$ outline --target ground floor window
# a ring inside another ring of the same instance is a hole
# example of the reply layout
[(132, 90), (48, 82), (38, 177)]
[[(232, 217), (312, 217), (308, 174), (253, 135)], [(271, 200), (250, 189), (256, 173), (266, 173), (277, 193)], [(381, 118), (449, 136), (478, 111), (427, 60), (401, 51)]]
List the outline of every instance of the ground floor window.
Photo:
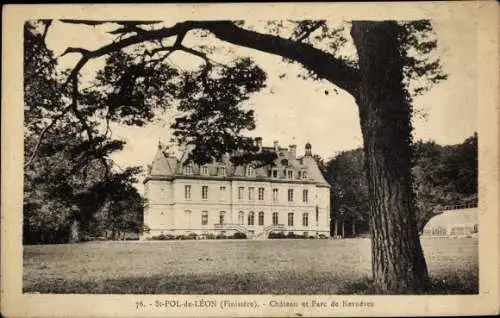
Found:
[(278, 225), (279, 221), (278, 216), (278, 212), (273, 212), (272, 220), (272, 224), (274, 225)]
[(221, 211), (219, 215), (219, 222), (220, 224), (224, 224), (225, 212), (226, 211)]
[(293, 226), (294, 224), (294, 214), (292, 213), (288, 213), (288, 226)]
[(201, 224), (203, 225), (207, 225), (208, 223), (208, 211), (202, 211), (201, 220)]
[(260, 212), (259, 213), (258, 220), (258, 224), (260, 225), (264, 225), (264, 212), (262, 211)]
[(249, 212), (248, 217), (248, 225), (254, 225), (254, 212)]
[(309, 216), (308, 218), (308, 213), (303, 213), (302, 224), (304, 226), (308, 226), (308, 222)]

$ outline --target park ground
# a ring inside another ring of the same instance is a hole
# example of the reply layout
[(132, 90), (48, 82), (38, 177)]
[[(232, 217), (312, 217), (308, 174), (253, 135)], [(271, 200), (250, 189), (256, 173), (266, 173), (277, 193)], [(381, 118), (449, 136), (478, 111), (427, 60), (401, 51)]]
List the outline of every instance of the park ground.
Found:
[[(370, 282), (371, 268), (370, 239), (342, 239), (338, 240), (266, 240), (262, 241), (242, 240), (128, 242), (92, 242), (76, 244), (24, 246), (23, 291), (45, 293), (190, 294), (371, 294), (372, 290)], [(432, 282), (431, 294), (478, 294), (478, 238), (421, 238)]]

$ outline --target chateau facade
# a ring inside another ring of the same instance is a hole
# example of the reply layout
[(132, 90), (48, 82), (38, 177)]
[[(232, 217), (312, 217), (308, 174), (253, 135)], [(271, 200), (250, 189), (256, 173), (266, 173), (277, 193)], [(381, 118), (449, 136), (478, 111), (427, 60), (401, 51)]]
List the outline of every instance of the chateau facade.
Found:
[(183, 151), (180, 159), (159, 146), (144, 182), (144, 192), (147, 199), (144, 215), (144, 224), (147, 229), (142, 238), (146, 238), (159, 235), (187, 235), (194, 232), (198, 235), (218, 234), (231, 235), (239, 231), (250, 238), (267, 238), (271, 232), (291, 233), (311, 237), (330, 236), (330, 186), (323, 177), (312, 155), (310, 143), (306, 144), (304, 157), (297, 157), (295, 144), (283, 149), (276, 141), (273, 147), (262, 148), (262, 138), (256, 138), (257, 145), (262, 149), (275, 152), (277, 156), (274, 163), (261, 167), (256, 167), (251, 164), (234, 166), (226, 155), (221, 161), (199, 166), (187, 160), (188, 151)]

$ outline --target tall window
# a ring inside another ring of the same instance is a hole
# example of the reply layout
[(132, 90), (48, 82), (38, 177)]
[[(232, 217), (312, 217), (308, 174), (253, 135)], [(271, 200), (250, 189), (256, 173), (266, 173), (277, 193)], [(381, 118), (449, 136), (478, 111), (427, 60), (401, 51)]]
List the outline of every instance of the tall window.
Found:
[(240, 225), (244, 225), (244, 212), (242, 211), (240, 211), (238, 215), (238, 220)]
[(191, 185), (185, 185), (184, 190), (186, 191), (184, 192), (185, 198), (186, 200), (190, 200), (191, 198)]
[(273, 190), (273, 201), (278, 201), (278, 190), (279, 189), (275, 188)]
[(250, 200), (250, 201), (254, 199), (254, 189), (253, 187), (249, 187), (248, 190), (248, 200)]
[(258, 200), (264, 200), (264, 187), (263, 189), (262, 187), (258, 189)]
[(302, 172), (302, 177), (303, 179), (307, 179), (307, 172), (305, 171)]
[(207, 198), (208, 200), (208, 186), (202, 186), (202, 199), (206, 200)]
[(287, 170), (287, 175), (288, 179), (292, 179), (293, 177), (293, 171), (291, 170)]
[(262, 210), (260, 213), (259, 211), (258, 220), (258, 225), (264, 225), (264, 213)]
[(220, 186), (220, 199), (221, 201), (225, 200), (226, 191), (226, 187), (224, 186)]
[(218, 167), (218, 175), (221, 176), (225, 176), (226, 174), (226, 168), (224, 167)]
[(272, 219), (272, 224), (274, 225), (278, 225), (279, 221), (279, 217), (278, 212), (273, 212)]
[(251, 165), (248, 165), (246, 168), (246, 176), (253, 176), (254, 169), (253, 168)]
[(308, 221), (309, 218), (308, 213), (303, 213), (302, 218), (302, 225), (307, 227), (309, 222)]
[(208, 211), (202, 211), (201, 218), (201, 224), (203, 225), (207, 225), (208, 223)]
[(206, 166), (202, 166), (201, 169), (201, 174), (204, 175), (208, 175), (208, 167)]
[(288, 189), (288, 201), (291, 202), (293, 201), (293, 189)]
[(238, 190), (238, 200), (243, 200), (244, 191), (244, 187), (239, 187)]
[(278, 170), (277, 169), (273, 169), (272, 172), (272, 176), (273, 178), (277, 178), (278, 176)]
[(249, 212), (248, 217), (248, 225), (254, 225), (254, 212)]
[(308, 191), (309, 190), (305, 189), (303, 191), (303, 202), (306, 203), (308, 202)]
[(225, 212), (226, 211), (220, 211), (219, 216), (219, 224), (224, 224)]
[(292, 213), (288, 213), (288, 226), (293, 226), (294, 224), (294, 214)]
[(188, 175), (192, 174), (192, 167), (190, 166), (185, 166), (184, 169), (184, 173)]
[(316, 226), (320, 225), (319, 224), (319, 209), (317, 205), (316, 207)]

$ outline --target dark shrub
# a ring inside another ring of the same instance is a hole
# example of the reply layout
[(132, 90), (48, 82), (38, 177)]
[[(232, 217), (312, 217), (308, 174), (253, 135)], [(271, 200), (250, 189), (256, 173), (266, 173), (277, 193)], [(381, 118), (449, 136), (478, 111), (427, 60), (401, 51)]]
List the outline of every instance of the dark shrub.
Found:
[(273, 239), (281, 239), (286, 238), (286, 234), (285, 236), (284, 232), (280, 232), (276, 233), (275, 232), (271, 232), (268, 237), (268, 238)]
[(244, 233), (238, 232), (237, 232), (233, 234), (232, 238), (235, 239), (246, 239), (247, 237)]

